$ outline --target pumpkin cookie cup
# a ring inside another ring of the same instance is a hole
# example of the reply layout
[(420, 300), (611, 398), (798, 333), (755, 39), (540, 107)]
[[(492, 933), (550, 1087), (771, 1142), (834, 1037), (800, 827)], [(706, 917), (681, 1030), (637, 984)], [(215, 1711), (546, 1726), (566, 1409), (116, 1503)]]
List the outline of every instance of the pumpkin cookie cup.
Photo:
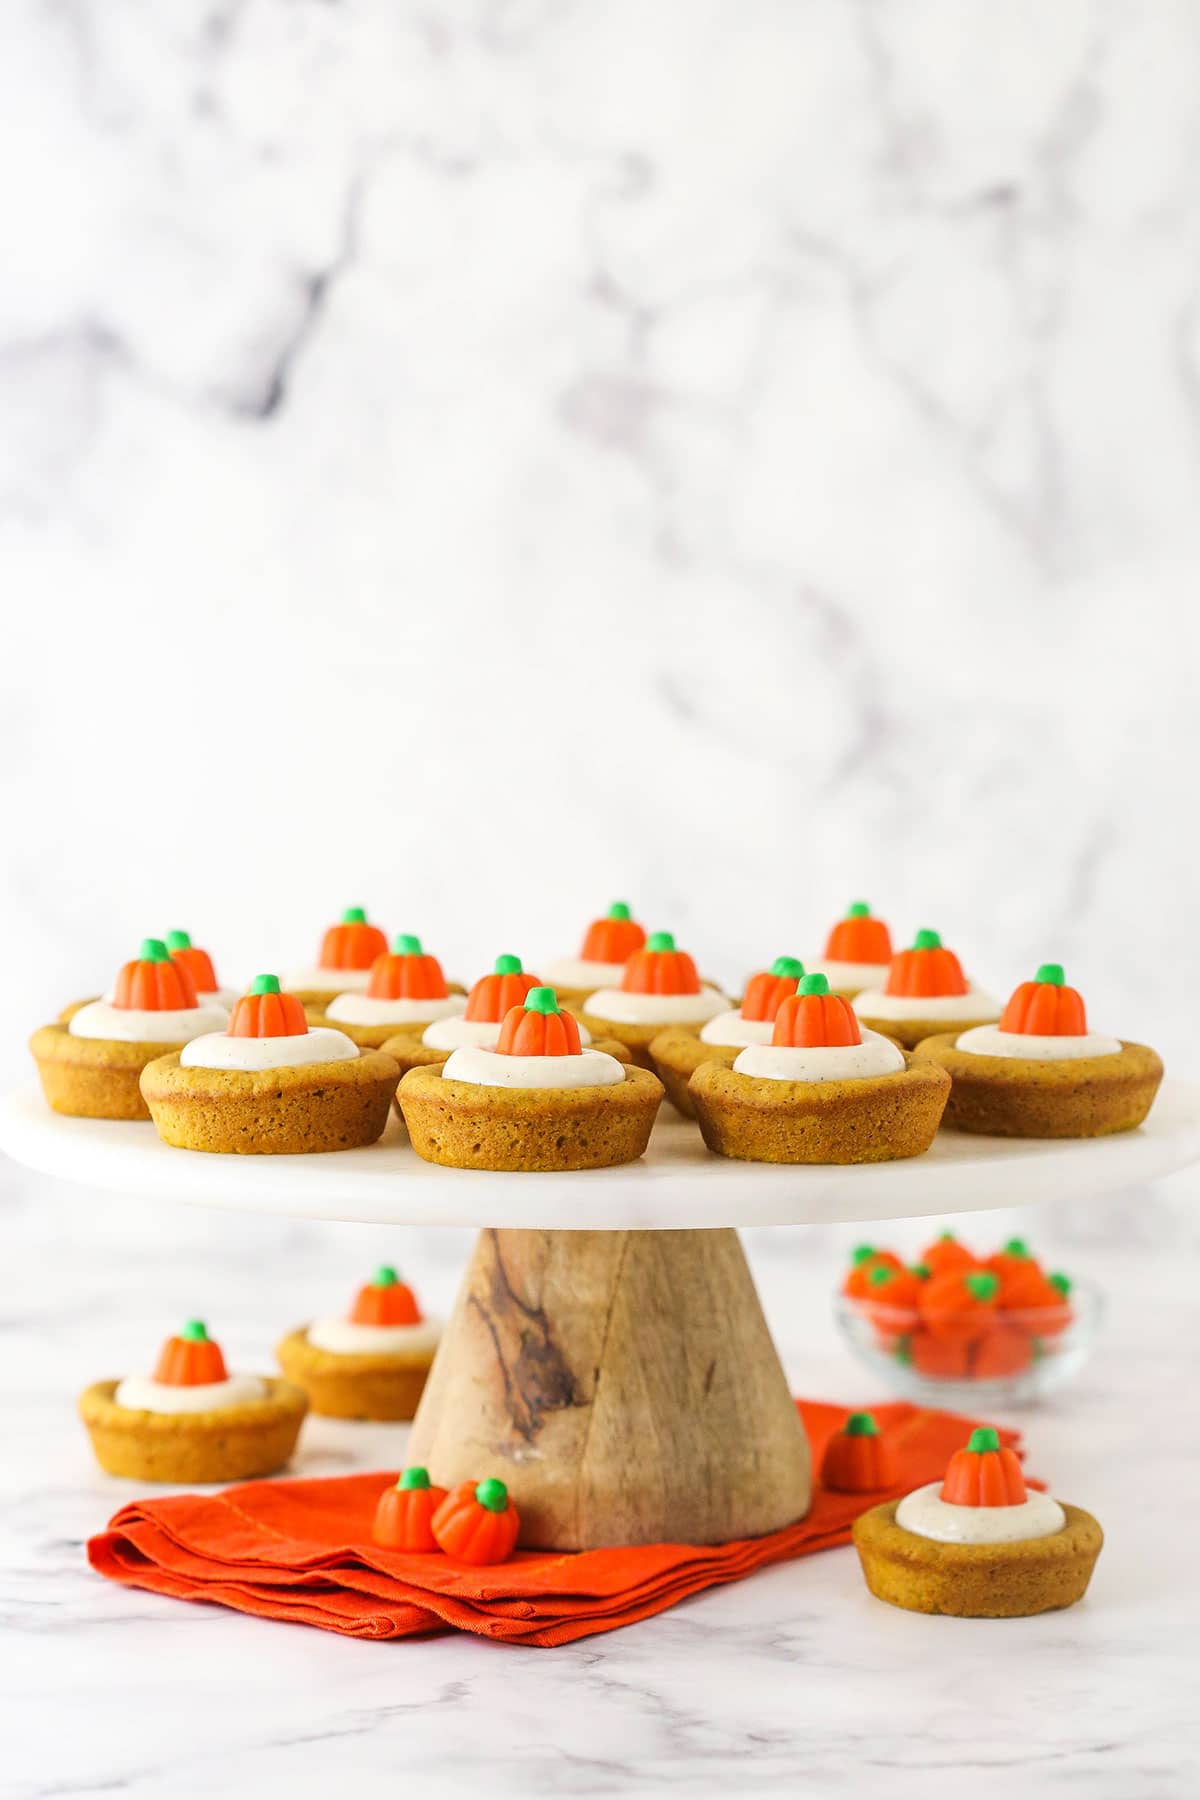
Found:
[(861, 990), (854, 999), (855, 1012), (868, 1028), (890, 1036), (907, 1049), (913, 1049), (923, 1038), (939, 1033), (958, 1033), (979, 1024), (994, 1022), (1000, 1016), (1001, 1006), (967, 980), (956, 954), (943, 946), (939, 933), (924, 928), (916, 933), (912, 948), (898, 952), (890, 964), (884, 986)]
[(627, 962), (620, 986), (591, 993), (577, 1015), (594, 1037), (614, 1038), (625, 1045), (633, 1061), (645, 1069), (655, 1069), (650, 1047), (655, 1037), (673, 1025), (696, 1034), (708, 1020), (728, 1010), (730, 1001), (719, 990), (701, 982), (691, 955), (677, 949), (672, 933), (655, 931)]
[(377, 1051), (361, 1051), (340, 1031), (309, 1028), (297, 997), (281, 992), (276, 976), (261, 975), (237, 1005), (227, 1031), (196, 1038), (180, 1052), (158, 1058), (142, 1072), (141, 1090), (161, 1139), (174, 1147), (205, 1152), (240, 1154), (299, 1154), (337, 1151), (374, 1143), (384, 1130), (400, 1070), (393, 1059)]
[(669, 1100), (684, 1117), (696, 1118), (688, 1087), (691, 1076), (704, 1062), (715, 1062), (731, 1068), (741, 1050), (749, 1045), (770, 1043), (779, 1006), (796, 992), (805, 968), (796, 958), (777, 957), (769, 970), (758, 971), (749, 978), (740, 1007), (720, 1013), (703, 1025), (699, 1032), (685, 1026), (670, 1027), (657, 1033), (650, 1041), (649, 1052), (654, 1069), (663, 1083)]
[(267, 1377), (228, 1376), (219, 1346), (209, 1338), (202, 1322), (193, 1320), (165, 1344), (152, 1378), (96, 1382), (82, 1393), (77, 1405), (101, 1467), (109, 1474), (135, 1480), (179, 1484), (226, 1483), (270, 1475), (285, 1465), (292, 1455), (308, 1402), (302, 1390), (290, 1382)]
[(43, 1026), (29, 1040), (47, 1103), (56, 1112), (70, 1116), (122, 1120), (148, 1120), (150, 1115), (140, 1090), (140, 1077), (147, 1065), (170, 1050), (181, 1050), (189, 1039), (228, 1021), (226, 1009), (212, 1001), (201, 1005), (189, 970), (173, 961), (163, 940), (145, 939), (138, 957), (125, 964), (118, 974), (111, 1000), (99, 999), (72, 1007), (69, 1020)]
[(944, 1124), (964, 1132), (1005, 1137), (1088, 1138), (1120, 1133), (1140, 1126), (1149, 1112), (1163, 1075), (1162, 1059), (1150, 1047), (1088, 1032), (1084, 1003), (1077, 990), (1067, 986), (1060, 964), (1042, 964), (1034, 980), (1018, 985), (997, 1026), (927, 1037), (913, 1054), (917, 1066), (941, 1068), (953, 1079)]
[(275, 1351), (284, 1374), (304, 1390), (314, 1413), (341, 1418), (383, 1421), (412, 1421), (427, 1379), (441, 1330), (434, 1321), (424, 1318), (411, 1288), (399, 1279), (394, 1268), (387, 1264), (379, 1268), (371, 1282), (360, 1288), (348, 1317), (319, 1320), (286, 1335)]
[(604, 916), (589, 923), (578, 956), (553, 959), (542, 965), (538, 985), (553, 986), (561, 1004), (575, 1012), (593, 991), (621, 982), (628, 959), (646, 944), (646, 931), (633, 917), (629, 905), (623, 901), (614, 901)]
[(577, 1021), (559, 1008), (553, 990), (541, 986), (508, 1012), (495, 1051), (470, 1046), (456, 1050), (442, 1068), (414, 1067), (402, 1078), (397, 1097), (414, 1149), (427, 1161), (454, 1167), (529, 1172), (607, 1167), (632, 1161), (644, 1153), (664, 1090), (653, 1073), (581, 1044)]
[(797, 993), (779, 1006), (771, 1044), (742, 1050), (731, 1069), (713, 1061), (702, 1064), (691, 1077), (689, 1091), (705, 1142), (714, 1152), (734, 1159), (787, 1164), (850, 1164), (903, 1159), (924, 1153), (933, 1141), (950, 1090), (943, 1070), (919, 1068), (893, 1043), (869, 1030), (864, 1037), (849, 1002), (830, 993), (824, 974), (803, 977)]
[(900, 1608), (923, 1613), (978, 1618), (1023, 1617), (1071, 1606), (1083, 1598), (1104, 1541), (1098, 1520), (1081, 1509), (1027, 1491), (1016, 1454), (1002, 1446), (994, 1429), (980, 1428), (950, 1461), (945, 1480), (870, 1509), (854, 1521), (853, 1538), (868, 1588), (878, 1598)]

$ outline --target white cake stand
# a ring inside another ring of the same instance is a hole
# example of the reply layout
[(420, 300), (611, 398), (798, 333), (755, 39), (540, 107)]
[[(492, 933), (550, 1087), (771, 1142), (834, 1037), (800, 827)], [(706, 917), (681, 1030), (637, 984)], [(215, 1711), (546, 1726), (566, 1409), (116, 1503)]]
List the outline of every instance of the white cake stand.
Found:
[(737, 1237), (737, 1226), (872, 1220), (1019, 1205), (1051, 1197), (1085, 1197), (1162, 1176), (1200, 1159), (1200, 1088), (1165, 1082), (1144, 1127), (1096, 1141), (1015, 1141), (942, 1133), (926, 1156), (898, 1163), (842, 1168), (783, 1168), (726, 1161), (707, 1152), (695, 1127), (667, 1111), (640, 1163), (612, 1170), (527, 1175), (448, 1170), (420, 1162), (395, 1121), (379, 1146), (315, 1156), (243, 1157), (189, 1153), (162, 1145), (150, 1124), (78, 1121), (54, 1116), (33, 1086), (0, 1101), (0, 1147), (19, 1162), (52, 1176), (176, 1204), (375, 1223), (477, 1225), (481, 1233), (415, 1420), (408, 1454), (445, 1484), (502, 1472), (521, 1512), (523, 1543), (562, 1550), (659, 1541), (711, 1543), (767, 1532), (804, 1515), (810, 1490), (808, 1448)]

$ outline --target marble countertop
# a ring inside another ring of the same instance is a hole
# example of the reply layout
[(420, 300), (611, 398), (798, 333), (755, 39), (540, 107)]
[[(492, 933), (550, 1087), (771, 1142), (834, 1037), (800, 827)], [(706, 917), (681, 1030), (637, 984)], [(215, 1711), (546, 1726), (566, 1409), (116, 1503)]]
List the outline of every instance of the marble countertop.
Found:
[[(265, 1363), (277, 1331), (352, 1284), (373, 1257), (399, 1256), (434, 1311), (448, 1307), (469, 1239), (460, 1232), (397, 1233), (206, 1214), (171, 1214), (57, 1185), (4, 1166), (0, 1248), (12, 1282), (3, 1314), (5, 1454), (0, 1461), (0, 1685), (7, 1719), (0, 1793), (12, 1800), (102, 1792), (179, 1796), (264, 1790), (323, 1797), (346, 1771), (361, 1794), (419, 1783), (423, 1795), (743, 1793), (832, 1796), (884, 1791), (897, 1800), (959, 1794), (965, 1769), (977, 1794), (1087, 1795), (1090, 1800), (1184, 1800), (1200, 1781), (1200, 1733), (1194, 1711), (1200, 1574), (1179, 1546), (1183, 1511), (1200, 1496), (1200, 1449), (1176, 1382), (1198, 1347), (1193, 1268), (1199, 1179), (1189, 1174), (1082, 1213), (1000, 1214), (962, 1226), (998, 1238), (1019, 1224), (1057, 1259), (1096, 1278), (1111, 1294), (1110, 1324), (1094, 1359), (1066, 1398), (1022, 1417), (1031, 1469), (1102, 1518), (1108, 1541), (1087, 1601), (1072, 1611), (1027, 1622), (962, 1622), (903, 1615), (870, 1598), (848, 1548), (768, 1571), (637, 1626), (555, 1651), (509, 1649), (458, 1636), (391, 1644), (362, 1643), (116, 1588), (88, 1571), (82, 1543), (135, 1488), (99, 1474), (71, 1410), (77, 1389), (149, 1352), (178, 1312), (203, 1309), (241, 1364)], [(827, 1295), (849, 1233), (816, 1228), (749, 1233), (750, 1257), (796, 1390), (859, 1402), (883, 1397), (835, 1341)], [(402, 1429), (311, 1421), (301, 1464), (310, 1474), (394, 1464), (402, 1458)], [(888, 1240), (914, 1250), (928, 1226), (888, 1227)]]

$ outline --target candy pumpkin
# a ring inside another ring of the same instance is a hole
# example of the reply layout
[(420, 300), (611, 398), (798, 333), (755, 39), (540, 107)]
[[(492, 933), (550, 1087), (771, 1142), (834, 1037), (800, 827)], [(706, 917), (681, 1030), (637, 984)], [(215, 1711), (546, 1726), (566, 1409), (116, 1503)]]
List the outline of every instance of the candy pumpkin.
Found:
[(505, 1014), (497, 1047), (498, 1053), (525, 1056), (558, 1056), (579, 1054), (581, 1050), (579, 1028), (573, 1016), (560, 1010), (554, 989), (541, 986), (532, 988), (521, 1005), (514, 1006)]
[(621, 985), (624, 992), (673, 995), (701, 993), (701, 984), (694, 961), (688, 953), (677, 949), (673, 934), (659, 931), (651, 934), (646, 940), (644, 947), (634, 952), (627, 961)]
[(954, 1233), (947, 1230), (939, 1234), (938, 1238), (923, 1250), (919, 1259), (921, 1264), (929, 1270), (931, 1275), (939, 1275), (950, 1270), (966, 1271), (976, 1266), (976, 1258), (956, 1237)]
[(832, 927), (825, 945), (824, 957), (830, 961), (854, 964), (889, 964), (893, 953), (888, 926), (880, 919), (872, 916), (867, 902), (857, 901), (849, 906), (846, 916)]
[(923, 1326), (913, 1332), (897, 1353), (898, 1359), (908, 1364), (918, 1373), (935, 1380), (965, 1379), (970, 1375), (969, 1360), (970, 1347), (969, 1342), (940, 1338)]
[(1025, 1330), (1000, 1322), (976, 1344), (970, 1355), (970, 1368), (973, 1379), (984, 1380), (1006, 1378), (1020, 1373), (1028, 1367), (1033, 1359), (1033, 1345)]
[(830, 992), (827, 978), (822, 974), (816, 973), (802, 977), (795, 995), (782, 1001), (776, 1013), (772, 1045), (798, 1048), (858, 1045), (862, 1040), (857, 1016), (849, 1002)]
[(587, 928), (580, 953), (582, 960), (613, 965), (627, 962), (630, 956), (642, 948), (646, 941), (646, 934), (642, 926), (633, 920), (628, 903), (617, 901), (610, 906), (606, 915), (592, 922)]
[(382, 930), (367, 922), (365, 910), (359, 906), (345, 909), (339, 923), (327, 929), (323, 937), (319, 960), (321, 969), (342, 970), (369, 970), (376, 958), (387, 952), (387, 940)]
[(436, 1552), (439, 1546), (432, 1530), (433, 1517), (447, 1496), (447, 1490), (432, 1484), (427, 1470), (419, 1465), (404, 1469), (396, 1483), (383, 1491), (377, 1504), (372, 1531), (373, 1542), (381, 1547), (410, 1552)]
[(203, 1321), (194, 1318), (185, 1324), (179, 1334), (168, 1339), (162, 1347), (154, 1373), (154, 1380), (169, 1386), (198, 1386), (227, 1380), (227, 1370), (220, 1346), (209, 1338)]
[(998, 1306), (1002, 1311), (1018, 1311), (1028, 1305), (1037, 1306), (1045, 1301), (1047, 1278), (1022, 1239), (1016, 1238), (1007, 1241), (1004, 1247), (986, 1260), (984, 1266), (996, 1275), (999, 1281)]
[(359, 1289), (349, 1317), (353, 1323), (377, 1326), (404, 1326), (420, 1324), (423, 1316), (411, 1287), (400, 1281), (394, 1266), (382, 1265), (376, 1271), (372, 1281)]
[(536, 978), (524, 972), (519, 958), (505, 953), (497, 958), (492, 973), (483, 976), (473, 986), (468, 997), (464, 1015), (466, 1020), (493, 1023), (501, 1022), (512, 1007), (522, 1005), (528, 995), (538, 984)]
[(232, 1037), (263, 1038), (304, 1035), (308, 1029), (303, 1007), (295, 996), (281, 991), (278, 978), (270, 974), (263, 974), (255, 977), (248, 992), (236, 1002), (226, 1034)]
[(782, 956), (775, 959), (769, 970), (760, 971), (752, 975), (747, 983), (741, 1007), (741, 1016), (748, 1021), (769, 1022), (774, 1020), (783, 1001), (794, 995), (804, 974), (803, 964), (792, 957)]
[(870, 1493), (895, 1486), (899, 1479), (898, 1458), (889, 1441), (881, 1435), (873, 1417), (868, 1411), (848, 1415), (843, 1428), (829, 1440), (823, 1456), (820, 1473), (821, 1486), (831, 1491), (846, 1493)]
[(867, 1272), (864, 1308), (874, 1327), (877, 1336), (886, 1347), (911, 1331), (917, 1320), (917, 1302), (922, 1283), (914, 1272), (903, 1268), (897, 1269), (876, 1262)]
[(506, 1561), (514, 1550), (519, 1530), (519, 1516), (508, 1495), (506, 1484), (490, 1477), (478, 1483), (464, 1482), (452, 1490), (440, 1504), (433, 1515), (432, 1532), (439, 1548), (451, 1557), (474, 1566), (490, 1565)]
[(189, 933), (182, 931), (168, 931), (165, 943), (172, 961), (187, 968), (192, 977), (197, 994), (217, 992), (219, 986), (211, 957), (208, 952), (192, 944)]
[(989, 1426), (973, 1430), (966, 1446), (951, 1457), (940, 1493), (941, 1499), (948, 1504), (975, 1507), (1022, 1505), (1028, 1496), (1019, 1460), (1012, 1450), (1002, 1446), (997, 1431)]
[(874, 1268), (881, 1266), (902, 1272), (904, 1265), (893, 1252), (879, 1249), (869, 1244), (860, 1244), (851, 1252), (851, 1265), (843, 1284), (843, 1291), (849, 1298), (866, 1299), (870, 1294), (870, 1277)]
[(403, 999), (429, 1000), (446, 998), (449, 992), (438, 958), (424, 952), (420, 939), (412, 934), (400, 934), (395, 938), (391, 952), (385, 952), (373, 960), (366, 992), (369, 997), (388, 1000)]
[(1040, 1293), (1027, 1299), (1022, 1309), (1022, 1324), (1037, 1337), (1042, 1339), (1057, 1336), (1068, 1328), (1074, 1316), (1069, 1300), (1072, 1284), (1066, 1275), (1056, 1272), (1047, 1277)]
[(892, 959), (884, 991), (890, 996), (911, 997), (934, 997), (967, 995), (968, 987), (957, 956), (943, 946), (939, 934), (929, 930), (918, 930), (911, 949), (899, 951)]
[(950, 1270), (933, 1276), (919, 1287), (918, 1309), (923, 1326), (940, 1340), (968, 1345), (978, 1340), (990, 1327), (995, 1313), (1000, 1281), (994, 1273), (984, 1270)]
[(1047, 1036), (1082, 1036), (1087, 1034), (1086, 1008), (1078, 991), (1066, 985), (1062, 965), (1044, 964), (1039, 967), (1033, 980), (1020, 983), (1009, 999), (999, 1022), (999, 1028), (1006, 1032)]
[(187, 967), (172, 960), (165, 943), (157, 939), (148, 938), (142, 941), (138, 957), (124, 964), (117, 975), (112, 1004), (122, 1010), (171, 1011), (195, 1008), (198, 1004), (195, 983)]

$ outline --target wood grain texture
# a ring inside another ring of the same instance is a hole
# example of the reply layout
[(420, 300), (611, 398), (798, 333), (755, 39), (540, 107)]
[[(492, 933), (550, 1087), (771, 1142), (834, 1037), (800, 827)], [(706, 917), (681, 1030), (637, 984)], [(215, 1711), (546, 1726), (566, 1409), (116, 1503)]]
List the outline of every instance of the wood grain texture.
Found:
[(507, 1482), (522, 1516), (522, 1544), (565, 1549), (664, 1541), (711, 1543), (773, 1530), (804, 1515), (810, 1498), (809, 1451), (736, 1234), (733, 1230), (643, 1232), (487, 1231), (481, 1233), (414, 1424), (408, 1460), (425, 1464), (441, 1485), (497, 1474)]

